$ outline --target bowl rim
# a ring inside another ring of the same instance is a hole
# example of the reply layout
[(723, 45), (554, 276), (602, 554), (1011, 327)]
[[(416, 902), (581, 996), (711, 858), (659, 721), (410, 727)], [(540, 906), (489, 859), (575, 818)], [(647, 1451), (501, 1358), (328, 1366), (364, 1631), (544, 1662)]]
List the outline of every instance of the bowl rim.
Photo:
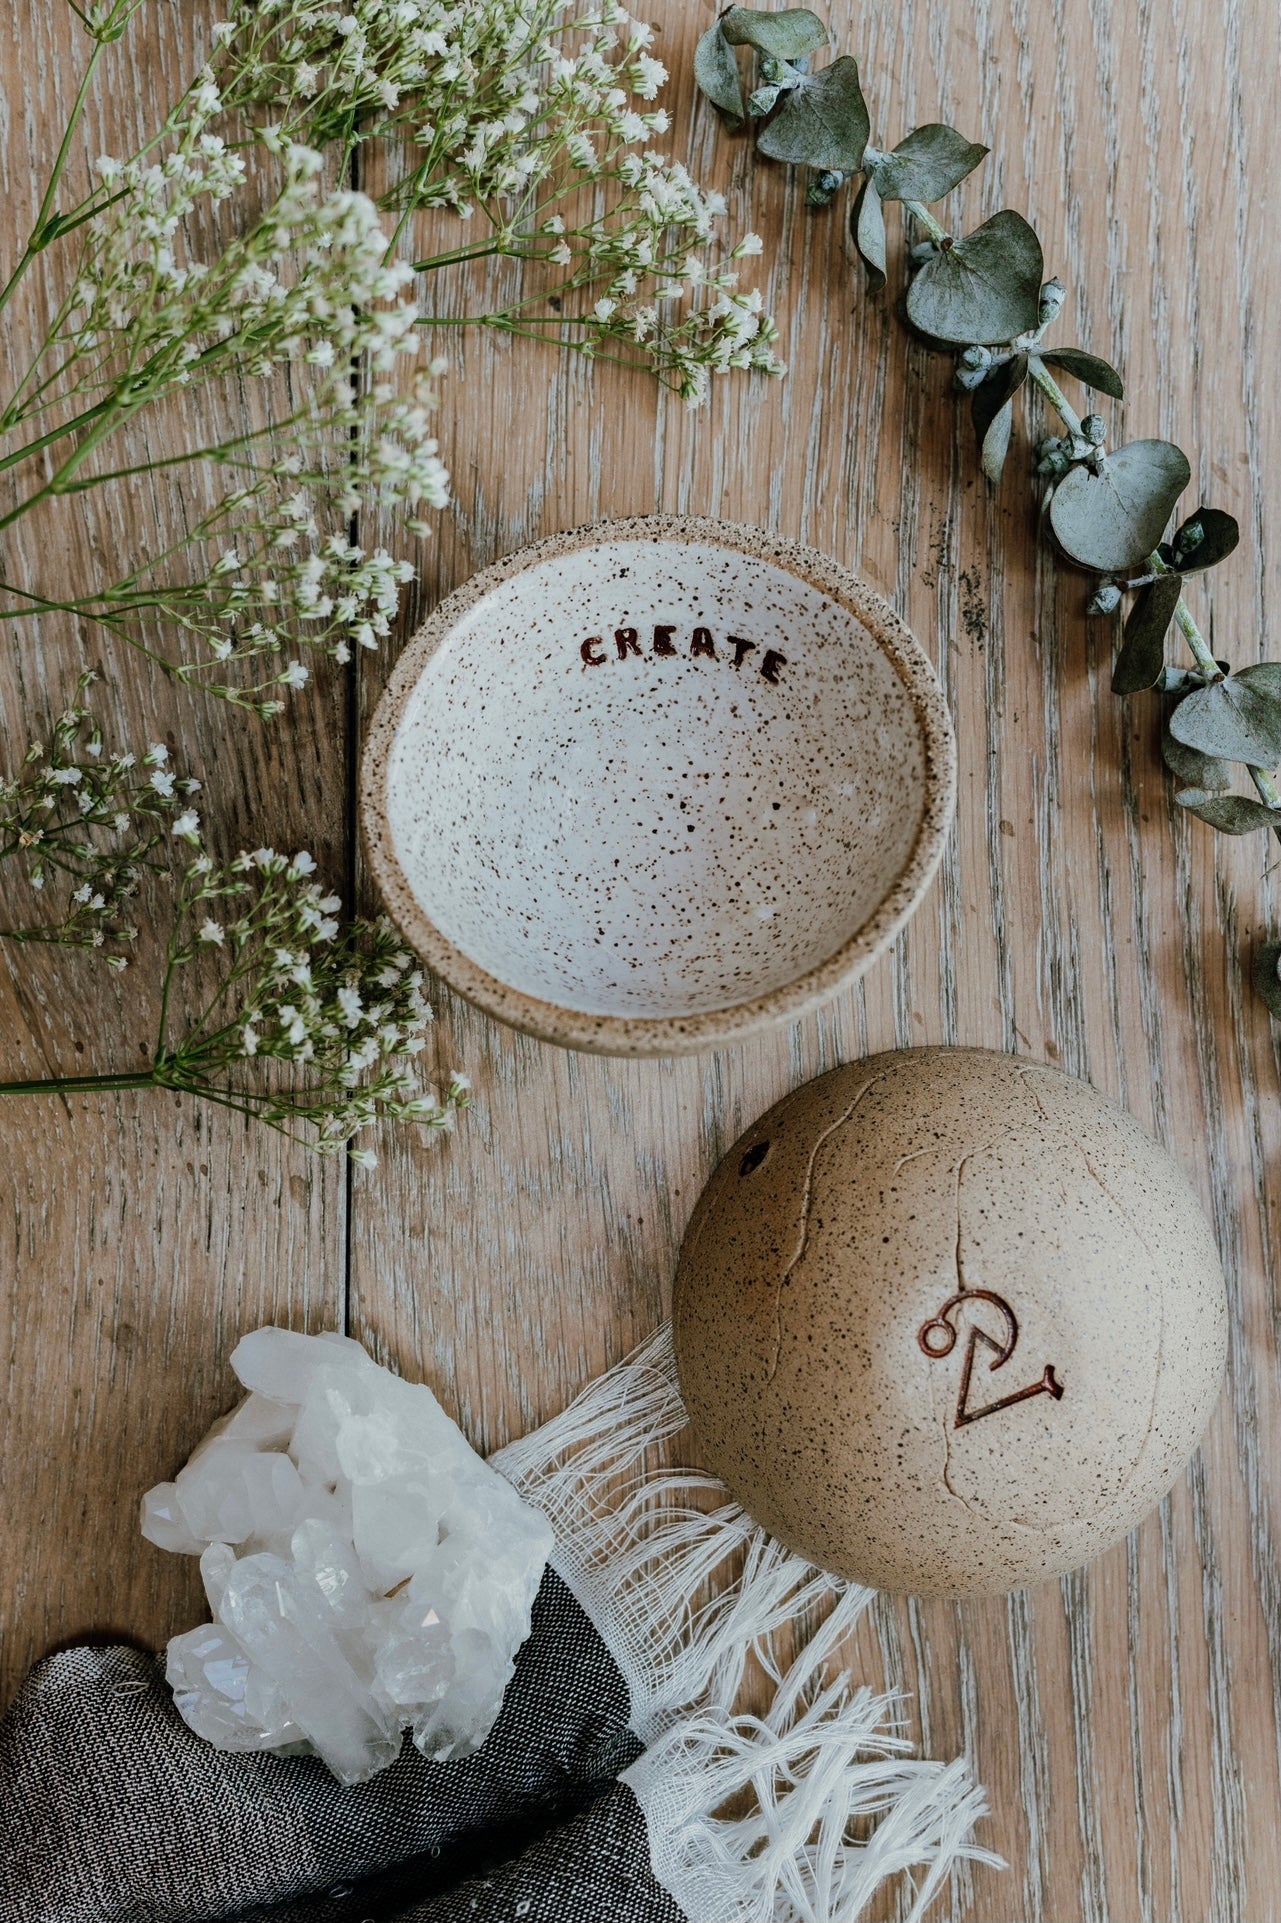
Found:
[[(673, 1055), (724, 1046), (765, 1028), (798, 1019), (861, 976), (892, 942), (925, 894), (941, 858), (956, 804), (956, 754), (952, 724), (939, 682), (924, 650), (885, 599), (858, 576), (815, 549), (762, 528), (705, 517), (658, 514), (598, 520), (527, 544), (480, 570), (440, 602), (403, 649), (374, 713), (361, 760), (359, 810), (365, 854), (390, 916), (412, 950), (456, 992), (495, 1019), (542, 1040), (574, 1050), (621, 1056)], [(841, 603), (866, 628), (902, 680), (917, 719), (923, 749), (925, 806), (907, 862), (875, 910), (833, 953), (789, 982), (724, 1008), (657, 1017), (587, 1013), (530, 995), (494, 977), (441, 932), (413, 893), (395, 850), (386, 803), (393, 746), (410, 696), (461, 615), (501, 584), (535, 565), (584, 548), (626, 540), (715, 544), (778, 566)]]

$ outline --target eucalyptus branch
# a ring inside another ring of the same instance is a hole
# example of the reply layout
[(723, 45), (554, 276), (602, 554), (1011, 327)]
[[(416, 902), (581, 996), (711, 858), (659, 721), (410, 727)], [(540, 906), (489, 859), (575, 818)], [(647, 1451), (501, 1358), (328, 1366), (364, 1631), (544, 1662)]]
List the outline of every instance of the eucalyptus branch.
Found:
[[(1046, 521), (1060, 556), (1098, 576), (1088, 612), (1113, 615), (1127, 593), (1135, 597), (1121, 632), (1111, 685), (1122, 696), (1155, 689), (1168, 699), (1162, 753), (1177, 782), (1176, 803), (1223, 833), (1281, 832), (1281, 662), (1264, 661), (1235, 670), (1217, 658), (1183, 592), (1189, 579), (1227, 559), (1240, 541), (1237, 521), (1221, 509), (1203, 505), (1168, 532), (1192, 471), (1184, 451), (1164, 440), (1137, 440), (1109, 451), (1106, 421), (1096, 412), (1079, 415), (1055, 377), (1061, 373), (1117, 401), (1124, 397), (1121, 378), (1105, 359), (1048, 340), (1065, 302), (1062, 283), (1045, 277), (1042, 242), (1021, 214), (1004, 209), (962, 235), (930, 213), (985, 159), (987, 149), (939, 122), (918, 127), (889, 151), (870, 144), (870, 116), (855, 60), (844, 55), (811, 72), (811, 56), (828, 42), (827, 27), (807, 8), (770, 12), (731, 5), (699, 40), (695, 80), (731, 129), (757, 122), (759, 152), (810, 169), (809, 204), (824, 207), (846, 183), (858, 180), (848, 225), (873, 293), (885, 288), (888, 272), (885, 207), (898, 202), (910, 226), (903, 317), (917, 336), (956, 356), (956, 387), (969, 395), (981, 468), (993, 486), (1004, 476), (1020, 388), (1035, 388), (1065, 430), (1039, 440), (1034, 451), (1035, 473), (1047, 484)], [(1256, 957), (1255, 978), (1273, 1014), (1281, 1018), (1281, 944), (1272, 943)], [(748, 48), (759, 84), (745, 97), (738, 62), (738, 48)], [(1169, 632), (1182, 635), (1192, 665), (1166, 660)], [(1253, 796), (1233, 791), (1234, 779), (1250, 781)]]

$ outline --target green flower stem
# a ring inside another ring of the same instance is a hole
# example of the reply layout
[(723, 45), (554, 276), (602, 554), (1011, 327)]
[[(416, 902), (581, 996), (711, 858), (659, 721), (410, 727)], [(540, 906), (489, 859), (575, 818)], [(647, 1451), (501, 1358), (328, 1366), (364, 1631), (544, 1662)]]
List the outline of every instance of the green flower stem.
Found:
[(105, 49), (105, 42), (97, 41), (85, 68), (35, 222), (22, 254), (13, 272), (0, 292), (0, 312), (6, 306), (36, 256), (46, 244), (44, 230), (53, 210), (54, 202), (88, 98), (91, 86)]
[[(285, 419), (273, 421), (222, 442), (186, 450), (170, 456), (160, 456), (122, 467), (98, 472), (86, 478), (72, 481), (61, 491), (67, 495), (88, 491), (105, 484), (192, 463), (208, 461), (225, 468), (261, 475), (264, 470), (254, 461), (234, 458), (243, 450), (258, 442), (287, 434), (289, 429), (310, 419), (305, 409), (300, 409)], [(220, 508), (205, 518), (196, 534), (185, 536), (152, 561), (164, 558), (190, 545), (192, 541), (211, 530), (222, 517), (224, 511)]]
[[(55, 431), (45, 438), (46, 442), (58, 438), (87, 421), (94, 421), (89, 431), (75, 446), (49, 480), (0, 519), (0, 531), (8, 527), (45, 499), (55, 498), (70, 491), (77, 471), (94, 451), (154, 398), (150, 392), (135, 393), (123, 401), (118, 392), (66, 428)], [(31, 452), (34, 443), (19, 451), (20, 455)], [(0, 461), (0, 471), (10, 462)]]
[(104, 414), (116, 404), (116, 397), (112, 396), (41, 436), (0, 457), (0, 472), (4, 472), (83, 428), (90, 427), (101, 420)]
[(413, 262), (414, 273), (428, 273), (445, 267), (498, 256), (522, 259), (528, 258), (519, 248), (493, 241), (467, 248), (429, 257)]
[(0, 1082), (0, 1095), (44, 1094), (59, 1092), (106, 1092), (131, 1090), (165, 1085), (158, 1081), (154, 1070), (133, 1072), (69, 1077), (55, 1076), (46, 1078)]
[(127, 1092), (153, 1088), (179, 1094), (187, 1094), (223, 1107), (252, 1120), (267, 1120), (268, 1124), (292, 1142), (307, 1146), (306, 1139), (275, 1118), (261, 1115), (260, 1105), (273, 1100), (272, 1096), (250, 1090), (231, 1092), (197, 1081), (187, 1082), (179, 1075), (171, 1077), (165, 1071), (171, 1064), (159, 1062), (149, 1071), (67, 1077), (55, 1076), (39, 1079), (0, 1081), (0, 1096)]

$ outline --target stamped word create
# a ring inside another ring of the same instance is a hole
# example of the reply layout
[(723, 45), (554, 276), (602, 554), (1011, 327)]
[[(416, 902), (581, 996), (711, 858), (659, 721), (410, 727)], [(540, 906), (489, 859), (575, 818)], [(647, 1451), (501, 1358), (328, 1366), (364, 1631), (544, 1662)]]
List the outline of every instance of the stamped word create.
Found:
[(761, 677), (772, 683), (779, 683), (781, 669), (787, 665), (787, 657), (772, 647), (760, 651), (756, 642), (734, 635), (725, 635), (723, 643), (724, 653), (719, 652), (711, 630), (704, 626), (694, 626), (687, 650), (676, 642), (677, 629), (674, 624), (654, 624), (648, 654), (642, 647), (639, 630), (631, 625), (614, 629), (612, 650), (603, 635), (590, 635), (580, 644), (580, 655), (585, 668), (601, 666), (612, 660), (680, 658), (726, 660), (740, 672), (749, 655), (760, 654), (756, 666)]

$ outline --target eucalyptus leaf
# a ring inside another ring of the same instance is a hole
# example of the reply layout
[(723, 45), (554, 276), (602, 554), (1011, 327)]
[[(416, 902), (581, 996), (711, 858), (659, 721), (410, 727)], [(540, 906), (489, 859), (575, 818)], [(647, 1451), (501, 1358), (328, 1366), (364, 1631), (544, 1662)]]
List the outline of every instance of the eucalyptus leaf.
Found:
[(976, 431), (981, 440), (993, 418), (1026, 381), (1028, 373), (1027, 356), (1019, 354), (997, 364), (971, 395), (971, 409)]
[(1167, 766), (1183, 786), (1210, 792), (1224, 792), (1231, 784), (1231, 771), (1229, 763), (1221, 758), (1205, 754), (1181, 742), (1171, 733), (1167, 722), (1162, 735), (1162, 756)]
[(1161, 677), (1165, 663), (1165, 639), (1180, 597), (1181, 585), (1178, 575), (1163, 575), (1148, 583), (1140, 592), (1125, 622), (1122, 646), (1114, 666), (1111, 684), (1114, 693), (1125, 695), (1143, 692), (1153, 687)]
[(914, 325), (936, 340), (960, 344), (999, 344), (1037, 327), (1044, 263), (1041, 243), (1028, 223), (1012, 210), (1002, 210), (965, 237), (942, 249), (919, 269), (907, 291), (907, 311)]
[(1270, 808), (1260, 800), (1234, 795), (1212, 794), (1200, 789), (1188, 788), (1177, 793), (1175, 799), (1179, 805), (1220, 831), (1234, 836), (1281, 826), (1281, 813)]
[(829, 38), (826, 26), (812, 11), (802, 8), (790, 8), (775, 12), (765, 12), (734, 5), (722, 17), (718, 24), (729, 46), (749, 45), (765, 57), (790, 62), (801, 58), (826, 44)]
[(872, 292), (880, 292), (886, 282), (886, 232), (882, 203), (873, 177), (869, 174), (864, 180), (855, 201), (850, 218), (851, 234), (865, 267)]
[(758, 150), (776, 159), (817, 168), (852, 172), (861, 170), (870, 130), (870, 118), (860, 85), (857, 62), (850, 56), (842, 56), (812, 76), (803, 76), (799, 85), (786, 94), (777, 112), (758, 138)]
[(930, 123), (911, 132), (890, 154), (878, 156), (869, 168), (882, 201), (914, 200), (928, 204), (942, 198), (979, 166), (990, 150), (986, 146), (966, 141), (958, 131), (942, 123)]
[(1027, 378), (1028, 364), (1026, 355), (1017, 355), (1002, 363), (972, 392), (971, 411), (981, 450), (981, 463), (984, 474), (994, 484), (999, 484), (1011, 437), (1013, 416), (1012, 399)]
[(1274, 1016), (1281, 1018), (1281, 943), (1272, 942), (1260, 946), (1255, 953), (1252, 971), (1254, 987)]
[(1047, 365), (1068, 373), (1089, 387), (1120, 401), (1124, 393), (1121, 377), (1105, 360), (1078, 349), (1041, 350), (1040, 357)]
[(694, 59), (694, 75), (696, 83), (733, 132), (743, 125), (746, 116), (737, 61), (718, 21), (701, 35), (697, 43)]
[(1187, 457), (1173, 444), (1159, 439), (1129, 442), (1093, 465), (1073, 466), (1056, 487), (1049, 512), (1054, 535), (1067, 556), (1084, 566), (1105, 573), (1123, 573), (1144, 563), (1160, 541), (1178, 497), (1191, 479)]
[[(1239, 525), (1234, 517), (1221, 510), (1202, 507), (1176, 530), (1172, 543), (1175, 553), (1174, 564), (1181, 573), (1199, 572), (1216, 565), (1234, 551), (1240, 540)], [(1179, 552), (1180, 535), (1197, 524), (1203, 532), (1200, 542), (1186, 552)]]
[(989, 424), (981, 443), (981, 467), (986, 478), (994, 485), (1000, 485), (1012, 435), (1013, 415), (1012, 402), (1007, 401), (998, 411)]
[(1170, 718), (1170, 729), (1176, 739), (1209, 755), (1273, 769), (1281, 760), (1281, 663), (1269, 662), (1249, 667), (1185, 696)]

